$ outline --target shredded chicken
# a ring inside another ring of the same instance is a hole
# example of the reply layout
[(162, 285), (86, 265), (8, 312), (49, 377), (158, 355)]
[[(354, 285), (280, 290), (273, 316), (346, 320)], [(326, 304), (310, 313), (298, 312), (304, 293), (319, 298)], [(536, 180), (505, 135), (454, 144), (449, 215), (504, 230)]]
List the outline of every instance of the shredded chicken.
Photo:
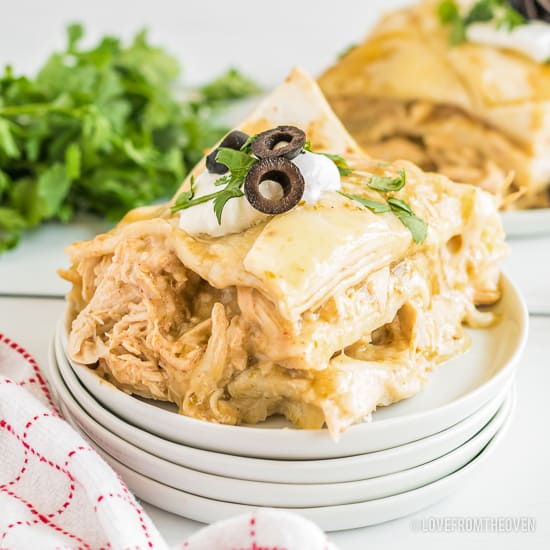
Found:
[(547, 193), (526, 196), (529, 185), (529, 174), (522, 173), (520, 167), (528, 164), (528, 155), (519, 145), (498, 131), (468, 115), (456, 107), (435, 104), (425, 101), (403, 101), (385, 98), (339, 96), (333, 99), (333, 105), (357, 140), (373, 157), (391, 161), (406, 159), (416, 164), (425, 170), (444, 174), (454, 181), (476, 185), (496, 196), (502, 208), (516, 207), (545, 206), (550, 204)]
[[(366, 152), (374, 157), (388, 160), (407, 159), (427, 170), (443, 173), (455, 181), (479, 186), (495, 195), (502, 209), (550, 207), (550, 75), (547, 64), (538, 62), (515, 50), (466, 40), (458, 45), (451, 45), (453, 26), (442, 24), (438, 15), (440, 0), (418, 0), (382, 16), (362, 43), (353, 48), (320, 76), (319, 83), (335, 111)], [(473, 3), (469, 0), (458, 0), (459, 10), (466, 10)]]

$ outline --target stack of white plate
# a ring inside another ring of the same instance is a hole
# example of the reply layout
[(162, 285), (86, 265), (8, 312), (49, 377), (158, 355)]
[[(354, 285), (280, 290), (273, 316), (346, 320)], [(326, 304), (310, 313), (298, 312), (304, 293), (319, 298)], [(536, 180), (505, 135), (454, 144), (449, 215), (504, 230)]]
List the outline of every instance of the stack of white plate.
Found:
[(467, 477), (494, 449), (510, 422), (514, 406), (513, 377), (526, 339), (528, 319), (524, 305), (514, 286), (503, 276), (503, 298), (495, 307), (500, 316), (499, 322), (489, 329), (471, 331), (472, 345), (468, 352), (442, 365), (432, 374), (426, 387), (417, 397), (377, 410), (371, 421), (352, 426), (335, 443), (325, 430), (297, 430), (280, 420), (271, 420), (255, 427), (218, 425), (178, 415), (171, 407), (128, 395), (101, 379), (90, 368), (70, 362), (65, 352), (65, 331), (60, 322), (51, 351), (49, 378), (54, 393), (65, 416), (122, 476), (137, 496), (161, 508), (197, 521), (211, 522), (262, 506), (287, 509), (298, 512), (316, 522), (325, 530), (340, 530), (375, 524), (409, 514), (434, 503), (459, 488)]

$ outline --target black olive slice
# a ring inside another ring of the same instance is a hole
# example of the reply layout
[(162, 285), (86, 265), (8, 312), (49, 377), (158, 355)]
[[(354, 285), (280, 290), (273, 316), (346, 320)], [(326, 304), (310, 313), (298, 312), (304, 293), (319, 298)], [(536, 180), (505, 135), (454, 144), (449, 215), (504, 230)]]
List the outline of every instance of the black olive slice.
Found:
[(275, 128), (261, 133), (257, 135), (252, 144), (252, 152), (259, 158), (283, 157), (289, 159), (295, 158), (302, 150), (305, 144), (306, 136), (302, 130), (294, 126), (279, 126)]
[(528, 20), (540, 20), (550, 22), (550, 0), (511, 0), (510, 4)]
[[(273, 157), (260, 160), (249, 171), (245, 179), (244, 192), (247, 199), (253, 208), (267, 214), (279, 214), (288, 211), (298, 204), (303, 195), (305, 186), (304, 179), (298, 167), (289, 160), (282, 157)], [(261, 193), (260, 186), (264, 181), (276, 181), (281, 187), (284, 195), (280, 198), (274, 199), (268, 198)]]
[(236, 130), (231, 132), (223, 139), (218, 148), (214, 149), (206, 158), (206, 167), (209, 172), (217, 174), (225, 174), (228, 170), (227, 166), (216, 161), (216, 156), (220, 147), (230, 148), (238, 151), (246, 142), (249, 136), (245, 133), (241, 131)]

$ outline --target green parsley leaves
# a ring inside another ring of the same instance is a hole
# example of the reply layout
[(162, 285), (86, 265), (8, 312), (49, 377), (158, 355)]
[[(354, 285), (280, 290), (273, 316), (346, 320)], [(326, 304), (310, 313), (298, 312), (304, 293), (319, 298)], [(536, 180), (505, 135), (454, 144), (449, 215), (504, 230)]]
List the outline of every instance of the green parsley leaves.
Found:
[(328, 158), (333, 161), (337, 168), (341, 176), (347, 176), (353, 173), (349, 166), (346, 160), (342, 156), (333, 154), (325, 153), (320, 153)]
[(216, 161), (228, 167), (229, 171), (229, 175), (222, 176), (215, 184), (218, 185), (224, 185), (223, 189), (216, 193), (214, 200), (214, 211), (216, 215), (218, 223), (221, 224), (221, 220), (223, 209), (228, 200), (240, 197), (244, 195), (242, 188), (244, 184), (246, 176), (251, 167), (259, 161), (256, 158), (244, 152), (226, 148), (220, 148), (216, 156)]
[(342, 192), (340, 194), (348, 198), (357, 202), (366, 207), (374, 213), (383, 213), (391, 211), (389, 204), (371, 200), (354, 194), (349, 194)]
[(427, 224), (413, 212), (412, 207), (405, 201), (397, 198), (389, 197), (388, 202), (392, 211), (409, 230), (415, 243), (420, 244), (425, 241), (427, 234)]
[(448, 25), (450, 29), (449, 41), (451, 46), (458, 45), (466, 40), (466, 28), (473, 23), (495, 21), (497, 28), (505, 29), (509, 31), (518, 26), (526, 23), (525, 18), (516, 10), (511, 6), (507, 0), (479, 0), (473, 4), (466, 14), (462, 15), (455, 0), (443, 0), (439, 3), (437, 11), (439, 19), (442, 25)]
[[(251, 167), (258, 162), (258, 159), (250, 154), (240, 150), (235, 150), (230, 148), (220, 147), (216, 157), (216, 161), (227, 166), (231, 174), (231, 178), (234, 179), (242, 180), (243, 184), (246, 176)], [(247, 146), (246, 142), (243, 147)]]
[[(199, 202), (191, 203), (194, 199), (195, 191), (195, 179), (193, 174), (190, 179), (190, 189), (179, 194), (176, 200), (174, 205), (171, 209), (173, 213), (183, 209), (185, 209), (195, 204), (199, 204)], [(205, 202), (210, 199), (205, 199), (204, 202)]]
[(404, 170), (400, 169), (398, 172), (398, 176), (393, 178), (389, 177), (384, 177), (373, 175), (367, 185), (372, 189), (386, 193), (398, 191), (403, 188), (406, 182), (406, 174)]
[(442, 25), (449, 25), (450, 29), (449, 42), (452, 47), (465, 41), (466, 39), (465, 25), (460, 13), (458, 6), (454, 0), (442, 0), (438, 6), (438, 16)]
[[(195, 197), (194, 183), (194, 178), (191, 178), (190, 190), (180, 193), (171, 209), (172, 214), (193, 206), (213, 200), (213, 205), (218, 223), (221, 224), (222, 213), (226, 203), (231, 199), (240, 197), (244, 195), (242, 189), (247, 174), (251, 167), (258, 162), (258, 159), (248, 153), (228, 148), (220, 148), (216, 156), (216, 161), (227, 166), (229, 173), (217, 179), (214, 185), (222, 187), (219, 191), (198, 197)], [(248, 141), (243, 146), (243, 148), (247, 147)]]
[[(225, 102), (257, 91), (256, 86), (233, 69), (200, 89), (183, 103), (178, 96), (179, 65), (177, 61), (163, 50), (150, 44), (144, 31), (139, 33), (128, 46), (117, 38), (106, 36), (89, 50), (80, 46), (84, 31), (80, 25), (70, 25), (67, 30), (67, 45), (64, 51), (52, 54), (35, 78), (15, 75), (10, 66), (0, 73), (0, 251), (15, 247), (22, 231), (51, 219), (69, 222), (77, 211), (84, 210), (115, 220), (130, 209), (173, 194), (189, 169), (202, 157), (204, 150), (227, 131), (216, 123), (216, 115)], [(194, 199), (193, 193), (180, 199), (184, 203)]]
[[(392, 196), (388, 197), (386, 203), (371, 200), (358, 195), (341, 192), (339, 193), (347, 198), (355, 201), (364, 206), (376, 214), (388, 212), (392, 212), (410, 232), (415, 243), (420, 244), (427, 238), (427, 224), (415, 214), (411, 207), (406, 201)], [(399, 170), (397, 177), (385, 177), (373, 175), (367, 185), (371, 189), (384, 193), (388, 193), (398, 191), (403, 188), (406, 183), (406, 174), (404, 170)]]

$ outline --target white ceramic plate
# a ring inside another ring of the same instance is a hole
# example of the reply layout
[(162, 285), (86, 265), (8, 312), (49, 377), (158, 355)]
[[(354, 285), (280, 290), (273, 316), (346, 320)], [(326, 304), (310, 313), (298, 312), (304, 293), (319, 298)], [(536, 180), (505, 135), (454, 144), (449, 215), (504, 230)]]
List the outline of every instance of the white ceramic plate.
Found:
[[(492, 420), (475, 436), (462, 446), (448, 454), (426, 464), (394, 474), (363, 480), (343, 483), (299, 484), (270, 483), (229, 478), (203, 473), (176, 465), (145, 452), (117, 438), (104, 429), (95, 431), (95, 437), (83, 429), (89, 439), (108, 454), (136, 472), (174, 488), (212, 499), (257, 506), (296, 508), (347, 504), (383, 498), (418, 488), (438, 480), (456, 471), (472, 460), (487, 444), (502, 425), (510, 410), (512, 397), (508, 397)], [(69, 411), (65, 411), (67, 416), (71, 416)]]
[(387, 449), (426, 437), (446, 429), (472, 414), (500, 392), (512, 375), (525, 345), (528, 323), (526, 308), (517, 290), (508, 278), (502, 276), (503, 298), (494, 308), (501, 316), (501, 321), (489, 329), (471, 331), (472, 345), (468, 351), (442, 365), (432, 374), (424, 391), (414, 397), (388, 407), (382, 407), (373, 414), (373, 422), (353, 425), (340, 438), (338, 442), (333, 441), (326, 430), (308, 430), (284, 429), (275, 421), (265, 422), (254, 427), (221, 425), (202, 421), (176, 414), (156, 405), (154, 401), (144, 401), (126, 394), (96, 376), (85, 366), (74, 364), (75, 372), (94, 397), (117, 415), (129, 422), (161, 437), (190, 446), (230, 454), (265, 458), (288, 459), (321, 459), (348, 456)]
[[(514, 406), (512, 401), (512, 408), (502, 427), (484, 449), (467, 465), (446, 477), (417, 489), (389, 497), (358, 503), (333, 506), (292, 509), (288, 510), (302, 515), (318, 524), (325, 531), (345, 530), (378, 524), (411, 514), (436, 503), (461, 488), (476, 469), (494, 450), (509, 426)], [(160, 508), (199, 522), (211, 523), (240, 514), (254, 511), (255, 507), (202, 498), (167, 486), (135, 472), (101, 450), (95, 448), (122, 477), (132, 491), (140, 498)]]
[(50, 361), (53, 372), (50, 376), (52, 387), (66, 403), (75, 419), (91, 437), (100, 441), (104, 425), (113, 437), (117, 437), (120, 444), (126, 441), (154, 455), (185, 467), (212, 474), (240, 479), (281, 483), (334, 483), (360, 480), (391, 474), (423, 464), (451, 452), (475, 435), (493, 416), (501, 404), (508, 389), (508, 385), (490, 402), (468, 418), (445, 431), (417, 441), (390, 449), (367, 454), (335, 459), (300, 461), (279, 461), (222, 454), (189, 447), (162, 439), (124, 422), (105, 409), (90, 396), (83, 387), (79, 387), (74, 374), (67, 365), (63, 354), (59, 353), (60, 363), (64, 365), (62, 377), (72, 381), (71, 386), (76, 389), (74, 394), (80, 403), (73, 398), (57, 371), (57, 364), (52, 346)]
[(502, 219), (507, 238), (542, 236), (550, 234), (550, 208), (544, 208), (540, 209), (520, 210), (514, 210), (502, 212)]

